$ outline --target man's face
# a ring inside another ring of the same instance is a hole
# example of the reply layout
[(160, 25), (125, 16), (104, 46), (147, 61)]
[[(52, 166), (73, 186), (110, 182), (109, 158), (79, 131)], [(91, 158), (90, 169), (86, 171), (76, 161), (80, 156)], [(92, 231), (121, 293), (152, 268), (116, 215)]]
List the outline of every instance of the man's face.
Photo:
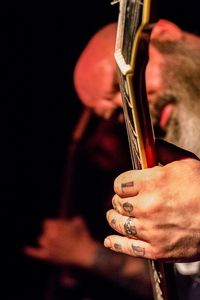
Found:
[(199, 120), (200, 116), (200, 43), (196, 38), (192, 43), (188, 43), (187, 37), (182, 39), (167, 41), (152, 40), (149, 51), (149, 62), (146, 71), (146, 82), (147, 92), (153, 124), (155, 128), (155, 134), (163, 137), (169, 141), (194, 152), (198, 155), (200, 155), (200, 124)]

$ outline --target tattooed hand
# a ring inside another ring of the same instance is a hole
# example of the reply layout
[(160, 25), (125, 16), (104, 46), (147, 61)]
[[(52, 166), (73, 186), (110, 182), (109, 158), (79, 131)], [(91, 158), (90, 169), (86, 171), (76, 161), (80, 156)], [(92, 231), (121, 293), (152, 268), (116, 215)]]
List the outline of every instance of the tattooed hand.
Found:
[[(114, 209), (107, 211), (107, 218), (110, 226), (124, 236), (115, 235), (105, 238), (105, 246), (110, 248), (115, 251), (125, 253), (133, 256), (144, 257), (150, 259), (159, 259), (167, 261), (192, 261), (200, 258), (200, 161), (191, 153), (167, 143), (161, 141), (157, 146), (159, 160), (162, 164), (169, 163), (164, 166), (157, 166), (150, 169), (129, 171), (122, 174), (115, 179), (114, 186), (115, 194), (112, 201)], [(176, 161), (168, 163), (174, 159)]]

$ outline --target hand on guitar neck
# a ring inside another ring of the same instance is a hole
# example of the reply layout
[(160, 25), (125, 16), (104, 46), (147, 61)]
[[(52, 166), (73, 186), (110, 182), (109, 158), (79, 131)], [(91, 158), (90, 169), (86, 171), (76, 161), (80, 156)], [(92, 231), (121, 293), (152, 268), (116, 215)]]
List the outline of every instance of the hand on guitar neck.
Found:
[[(116, 179), (116, 191), (119, 195), (112, 201), (116, 210), (107, 217), (112, 226), (126, 236), (122, 238), (118, 236), (105, 240), (106, 247), (110, 247), (116, 251), (131, 254), (131, 256), (126, 256), (104, 249), (107, 252), (102, 251), (102, 245), (92, 239), (88, 229), (83, 219), (59, 220), (46, 220), (42, 235), (39, 239), (39, 248), (25, 247), (25, 253), (33, 257), (48, 261), (54, 264), (69, 264), (92, 270), (110, 278), (115, 274), (116, 260), (120, 276), (117, 282), (124, 286), (127, 291), (127, 278), (132, 287), (141, 288), (144, 299), (153, 297), (149, 288), (149, 278), (147, 273), (145, 260), (137, 260), (134, 256), (172, 260), (190, 260), (199, 258), (199, 230), (200, 226), (199, 221), (200, 210), (199, 203), (199, 172), (200, 164), (198, 160), (191, 158), (177, 161), (179, 152), (172, 147), (161, 146), (159, 154), (164, 153), (164, 162), (169, 164), (163, 167), (159, 167), (127, 173), (129, 179), (124, 181), (124, 174)], [(181, 31), (178, 27), (167, 21), (162, 21), (153, 27), (152, 38), (149, 50), (149, 61), (146, 73), (146, 87), (152, 115), (153, 124), (160, 134), (168, 140), (200, 155), (199, 144), (200, 137), (199, 120), (200, 111), (198, 102), (199, 96), (199, 60), (199, 38)], [(99, 31), (86, 47), (77, 64), (74, 75), (75, 85), (78, 94), (85, 105), (93, 109), (96, 114), (106, 119), (110, 118), (115, 110), (122, 107), (117, 77), (116, 67), (113, 55), (114, 51), (116, 30), (116, 24), (110, 24)], [(144, 180), (145, 196), (145, 202), (135, 204), (135, 178), (143, 193), (140, 183)], [(139, 227), (134, 223), (138, 208), (143, 211), (144, 222)], [(147, 238), (148, 247), (136, 244), (137, 238), (135, 234), (142, 238), (142, 244)], [(183, 79), (187, 75), (191, 80), (184, 85)], [(133, 248), (126, 248), (125, 244), (134, 242)], [(167, 243), (179, 247), (165, 247)], [(108, 140), (103, 139), (104, 143), (110, 147)], [(183, 73), (183, 78), (175, 77)], [(94, 258), (103, 258), (95, 262)], [(121, 192), (120, 187), (123, 187), (123, 196)], [(126, 197), (133, 196), (130, 201)], [(192, 62), (185, 58), (192, 58)], [(194, 102), (187, 101), (191, 98)], [(113, 213), (118, 217), (113, 218)], [(194, 121), (187, 123), (189, 119)], [(113, 152), (117, 152), (115, 146)], [(128, 191), (134, 194), (127, 194)], [(169, 206), (169, 196), (171, 201)]]
[[(200, 240), (200, 220), (199, 216), (200, 212), (199, 196), (200, 161), (192, 154), (163, 141), (157, 145), (159, 161), (164, 164), (168, 163), (166, 166), (159, 166), (148, 169), (129, 171), (122, 174), (115, 180), (114, 188), (116, 193), (113, 199), (113, 209), (107, 212), (107, 218), (110, 226), (120, 233), (124, 237), (115, 235), (105, 238), (105, 246), (110, 248), (115, 251), (125, 253), (133, 256), (169, 262), (186, 262), (200, 260), (199, 242)], [(169, 163), (171, 159), (174, 161)]]
[[(149, 50), (149, 60), (146, 71), (146, 84), (147, 92), (153, 124), (161, 137), (184, 148), (194, 152), (195, 154), (200, 155), (200, 146), (196, 141), (200, 140), (199, 116), (200, 112), (199, 72), (200, 56), (200, 37), (184, 32), (177, 25), (165, 20), (160, 20), (153, 28)], [(145, 198), (147, 203), (140, 207), (146, 217), (146, 223), (151, 220), (154, 233), (151, 238), (151, 242), (157, 244), (149, 254), (143, 243), (137, 245), (146, 250), (145, 257), (161, 259), (171, 261), (189, 261), (199, 259), (200, 228), (199, 219), (200, 212), (199, 201), (199, 172), (200, 164), (198, 160), (189, 158), (171, 163), (163, 167), (157, 167), (151, 170), (131, 171), (128, 176), (149, 178), (146, 182)], [(117, 206), (118, 214), (114, 211), (107, 216), (111, 226), (126, 235), (124, 231), (124, 225), (127, 218), (122, 216), (125, 212), (120, 206), (126, 202), (126, 196), (133, 196), (125, 193), (121, 195), (121, 190), (118, 196), (119, 202)], [(114, 247), (114, 243), (119, 244), (123, 253), (140, 256), (143, 252), (132, 251), (130, 247), (126, 248), (131, 238), (112, 237), (106, 240), (105, 245), (110, 247), (114, 250), (120, 251)], [(100, 58), (101, 62), (105, 64), (103, 73), (104, 81), (110, 82), (111, 73), (105, 70), (113, 70), (113, 60), (110, 53), (106, 59)], [(87, 90), (87, 96), (82, 101), (96, 111), (99, 103), (93, 97), (92, 88)], [(170, 217), (172, 210), (168, 216), (167, 211), (167, 202), (168, 197), (173, 204), (174, 219), (170, 226)], [(77, 88), (81, 89), (88, 84), (82, 79), (82, 86), (78, 85), (79, 76), (79, 68), (75, 74)], [(127, 183), (123, 176), (117, 179), (117, 192), (121, 185)], [(176, 150), (169, 146), (171, 159), (177, 160)], [(98, 41), (93, 40), (93, 51), (101, 52)], [(107, 43), (112, 44), (113, 48), (109, 46), (110, 52), (114, 48), (114, 40), (108, 36)], [(157, 218), (152, 218), (151, 202), (155, 209)], [(100, 85), (97, 90), (104, 96), (104, 85)], [(131, 204), (133, 208), (133, 217), (136, 210), (133, 197)], [(150, 234), (150, 228), (145, 226), (146, 233), (145, 237)], [(104, 103), (112, 103), (112, 99), (104, 98)], [(163, 244), (164, 236), (167, 243), (171, 244), (171, 248)], [(85, 61), (80, 59), (78, 65), (80, 69)], [(162, 192), (156, 190), (157, 185), (163, 187)], [(165, 228), (159, 240), (159, 230)], [(184, 79), (185, 75), (190, 77), (190, 83)], [(137, 232), (138, 236), (143, 224), (139, 223), (140, 228)], [(140, 238), (145, 240), (143, 231)], [(116, 27), (112, 27), (114, 36)], [(152, 194), (148, 195), (148, 186)], [(106, 112), (106, 104), (102, 110)], [(162, 209), (166, 207), (166, 215)], [(186, 203), (180, 207), (180, 202)], [(143, 209), (147, 206), (146, 214)], [(110, 84), (110, 91), (114, 85)], [(113, 200), (115, 206), (117, 200)], [(133, 186), (133, 193), (136, 193)], [(188, 124), (187, 120), (192, 120)], [(117, 218), (112, 217), (117, 214)], [(194, 236), (192, 232), (197, 232)], [(153, 186), (155, 189), (153, 195)], [(191, 221), (191, 215), (194, 216)]]

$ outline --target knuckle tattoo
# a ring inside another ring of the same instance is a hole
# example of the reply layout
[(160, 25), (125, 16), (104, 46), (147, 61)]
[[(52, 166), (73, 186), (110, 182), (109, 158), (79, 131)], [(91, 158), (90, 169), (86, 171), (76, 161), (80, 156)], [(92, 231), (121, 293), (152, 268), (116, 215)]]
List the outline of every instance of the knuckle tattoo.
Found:
[(134, 254), (135, 255), (142, 257), (145, 257), (145, 248), (144, 247), (136, 246), (135, 247), (132, 243), (131, 247)]
[(122, 193), (125, 193), (126, 188), (131, 187), (135, 186), (134, 185), (134, 182), (132, 181), (128, 181), (130, 182), (122, 183), (121, 184), (121, 189)]
[(133, 205), (131, 203), (127, 202), (124, 202), (126, 203), (122, 203), (124, 204), (122, 205), (125, 212), (130, 213), (133, 211)]
[(116, 223), (116, 219), (114, 217), (111, 221), (111, 225), (115, 227)]
[(117, 251), (122, 251), (122, 246), (120, 244), (116, 243), (114, 243), (114, 249)]
[(133, 224), (133, 218), (129, 217), (129, 219), (128, 217), (124, 225), (124, 230), (127, 236), (130, 237), (136, 236), (137, 234), (136, 228)]

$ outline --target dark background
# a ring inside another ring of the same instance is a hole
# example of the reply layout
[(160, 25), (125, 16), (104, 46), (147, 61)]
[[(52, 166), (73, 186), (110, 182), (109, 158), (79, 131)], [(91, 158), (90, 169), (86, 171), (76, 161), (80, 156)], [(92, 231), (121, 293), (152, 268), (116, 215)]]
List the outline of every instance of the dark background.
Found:
[[(35, 239), (39, 232), (41, 221), (46, 217), (54, 217), (58, 208), (66, 159), (67, 148), (71, 132), (80, 114), (82, 107), (73, 87), (73, 72), (76, 61), (87, 42), (96, 31), (109, 22), (117, 20), (118, 10), (118, 5), (111, 6), (109, 0), (98, 0), (76, 1), (59, 0), (24, 6), (17, 3), (10, 6), (6, 16), (9, 21), (8, 27), (12, 33), (8, 40), (8, 49), (9, 57), (8, 66), (10, 85), (10, 91), (5, 124), (6, 140), (8, 144), (5, 178), (9, 179), (3, 187), (3, 231), (5, 238), (1, 244), (6, 253), (2, 258), (6, 269), (2, 271), (6, 289), (4, 299), (18, 299), (22, 300), (43, 299), (49, 270), (46, 264), (24, 257), (22, 250), (24, 245), (35, 243)], [(162, 16), (178, 22), (184, 29), (196, 31), (197, 25), (197, 13), (198, 9), (194, 10), (191, 1), (189, 7), (183, 7), (182, 1), (173, 1), (173, 6), (161, 6)]]
[[(55, 217), (59, 206), (64, 169), (66, 162), (68, 145), (71, 132), (81, 112), (82, 106), (75, 92), (73, 84), (73, 72), (75, 64), (81, 52), (92, 35), (105, 24), (117, 19), (118, 6), (113, 7), (108, 0), (90, 1), (64, 1), (58, 0), (40, 4), (21, 6), (17, 4), (9, 8), (9, 13), (11, 29), (14, 33), (14, 40), (10, 45), (9, 69), (13, 72), (12, 78), (13, 85), (11, 90), (12, 94), (13, 106), (9, 105), (7, 130), (10, 136), (9, 143), (10, 153), (9, 157), (10, 166), (8, 172), (13, 178), (9, 183), (7, 189), (8, 193), (5, 208), (5, 217), (6, 239), (4, 243), (8, 252), (4, 277), (6, 284), (5, 299), (35, 300), (44, 299), (44, 294), (49, 271), (48, 266), (44, 263), (38, 262), (24, 256), (22, 250), (24, 245), (34, 245), (41, 228), (41, 221), (46, 217)], [(13, 137), (14, 130), (17, 138), (14, 149), (12, 145)], [(15, 169), (12, 162), (15, 155), (17, 164)], [(17, 114), (13, 116), (15, 107)]]

